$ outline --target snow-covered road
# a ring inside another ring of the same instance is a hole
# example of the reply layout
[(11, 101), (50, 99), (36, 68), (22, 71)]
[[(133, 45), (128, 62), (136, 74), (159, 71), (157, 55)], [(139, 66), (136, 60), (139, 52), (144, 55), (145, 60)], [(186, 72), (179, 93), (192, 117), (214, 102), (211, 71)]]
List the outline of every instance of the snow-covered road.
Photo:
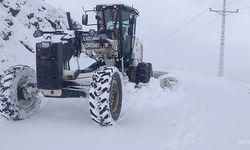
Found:
[(140, 89), (134, 89), (132, 84), (127, 83), (124, 90), (125, 91), (123, 112), (120, 120), (115, 126), (106, 128), (98, 127), (91, 122), (88, 109), (88, 104), (86, 99), (45, 99), (42, 106), (39, 114), (27, 120), (16, 122), (10, 122), (3, 119), (0, 120), (0, 141), (1, 149), (16, 150), (70, 150), (86, 149), (91, 150), (101, 149), (118, 150), (137, 150), (141, 149), (146, 150), (209, 150), (213, 149), (218, 150), (224, 149), (231, 150), (240, 150), (249, 149), (250, 145), (239, 143), (242, 140), (250, 140), (250, 122), (247, 115), (250, 111), (248, 108), (250, 104), (250, 98), (248, 86), (232, 82), (206, 74), (190, 72), (175, 72), (174, 75), (179, 79), (179, 86), (173, 92), (159, 88), (159, 80), (155, 79), (151, 80), (150, 84)]
[(214, 77), (204, 74), (180, 73), (178, 76), (183, 83), (183, 87), (185, 88), (185, 92), (193, 98), (207, 105), (208, 117), (202, 124), (203, 127), (198, 130), (199, 135), (197, 140), (193, 147), (189, 148), (191, 150), (209, 150), (213, 149), (224, 150), (250, 150), (250, 120), (248, 116), (250, 113), (250, 94), (249, 85), (231, 82), (225, 79)]

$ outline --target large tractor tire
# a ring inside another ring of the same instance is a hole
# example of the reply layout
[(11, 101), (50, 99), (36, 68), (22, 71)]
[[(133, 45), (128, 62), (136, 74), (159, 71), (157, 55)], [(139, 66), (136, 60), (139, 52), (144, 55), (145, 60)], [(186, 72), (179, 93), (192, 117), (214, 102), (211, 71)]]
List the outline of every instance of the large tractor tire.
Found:
[(0, 78), (0, 114), (5, 118), (9, 120), (15, 120), (13, 121), (21, 120), (25, 119), (35, 114), (39, 109), (41, 101), (38, 96), (38, 92), (35, 75), (35, 71), (29, 67), (20, 65), (19, 66), (15, 66), (11, 67), (2, 74)]
[(139, 83), (147, 83), (151, 80), (150, 79), (153, 75), (153, 71), (152, 64), (150, 63), (146, 63), (142, 62), (144, 63), (139, 63), (137, 67), (136, 74), (136, 81), (137, 85)]
[(101, 126), (110, 126), (114, 124), (119, 118), (121, 110), (122, 104), (122, 85), (120, 73), (116, 67), (109, 67), (105, 66), (100, 68), (93, 74), (92, 81), (89, 96), (89, 101), (90, 111), (91, 117), (94, 123)]

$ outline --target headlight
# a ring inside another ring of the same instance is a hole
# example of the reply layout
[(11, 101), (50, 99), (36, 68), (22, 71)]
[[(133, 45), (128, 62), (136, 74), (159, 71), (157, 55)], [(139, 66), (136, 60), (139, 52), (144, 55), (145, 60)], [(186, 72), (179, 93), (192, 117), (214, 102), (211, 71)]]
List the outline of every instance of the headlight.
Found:
[(50, 47), (50, 42), (42, 42), (41, 44), (41, 48), (45, 48), (43, 49), (47, 48), (46, 49)]
[(38, 55), (43, 59), (47, 59), (51, 56), (50, 55), (51, 42), (42, 42), (37, 44), (37, 48), (38, 52), (37, 50), (38, 54), (36, 55)]
[(38, 43), (37, 46), (38, 49), (45, 49), (50, 47), (51, 43), (52, 42), (40, 42), (42, 43)]

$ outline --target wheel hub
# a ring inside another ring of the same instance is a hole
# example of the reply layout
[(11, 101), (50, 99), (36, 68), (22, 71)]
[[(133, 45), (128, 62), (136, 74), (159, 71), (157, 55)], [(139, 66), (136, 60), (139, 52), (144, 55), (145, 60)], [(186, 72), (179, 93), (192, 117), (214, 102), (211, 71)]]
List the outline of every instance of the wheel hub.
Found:
[(27, 82), (20, 82), (18, 87), (17, 89), (18, 105), (19, 106), (23, 108), (28, 108), (32, 105), (35, 98), (37, 92), (35, 87), (34, 84)]
[(113, 80), (111, 87), (111, 96), (110, 100), (111, 100), (110, 104), (111, 112), (114, 113), (118, 110), (119, 105), (119, 101), (120, 93), (119, 94), (118, 84), (116, 80)]

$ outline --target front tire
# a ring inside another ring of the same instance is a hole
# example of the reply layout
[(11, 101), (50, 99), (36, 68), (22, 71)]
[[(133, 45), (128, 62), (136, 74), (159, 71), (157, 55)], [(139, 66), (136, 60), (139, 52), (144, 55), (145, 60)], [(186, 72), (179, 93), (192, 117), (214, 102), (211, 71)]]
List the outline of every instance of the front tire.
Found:
[(9, 120), (15, 120), (13, 121), (21, 120), (25, 119), (35, 114), (39, 109), (41, 101), (38, 96), (38, 92), (35, 75), (35, 71), (29, 67), (20, 65), (18, 66), (14, 66), (5, 71), (3, 75), (1, 75), (0, 82), (0, 114), (5, 118)]
[(101, 126), (110, 126), (114, 124), (114, 122), (118, 120), (120, 115), (122, 104), (122, 84), (120, 74), (117, 68), (115, 67), (109, 67), (106, 66), (99, 68), (95, 73), (92, 78), (91, 89), (90, 87), (89, 101), (90, 111), (91, 117), (94, 123)]

